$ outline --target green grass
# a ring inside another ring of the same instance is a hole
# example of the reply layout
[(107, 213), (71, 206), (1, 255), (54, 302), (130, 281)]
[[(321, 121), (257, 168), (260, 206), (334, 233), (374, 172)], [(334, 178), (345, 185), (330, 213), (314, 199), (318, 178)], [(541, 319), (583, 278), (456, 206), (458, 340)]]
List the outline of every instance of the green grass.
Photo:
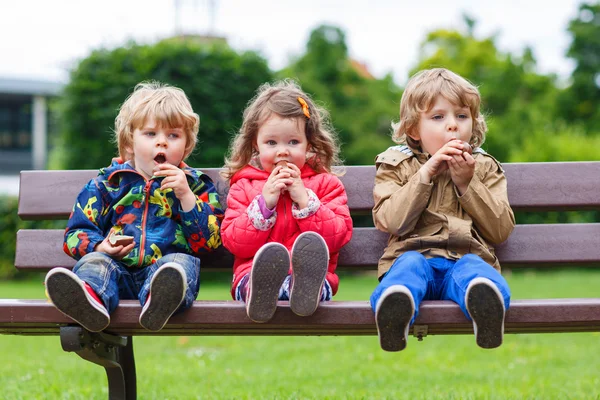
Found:
[[(427, 336), (422, 343), (411, 337), (405, 352), (391, 354), (380, 351), (376, 337), (134, 337), (139, 399), (463, 399), (600, 399), (600, 333), (569, 334), (507, 335), (501, 348), (489, 351), (478, 349), (471, 335), (455, 336)], [(103, 369), (61, 349), (58, 337), (37, 337), (0, 335), (0, 383), (2, 399), (107, 399), (106, 378)], [(506, 275), (515, 299), (533, 298), (600, 297), (600, 271), (594, 270), (539, 272), (520, 271)], [(376, 283), (375, 276), (342, 276), (340, 292), (335, 300), (367, 300)], [(44, 298), (41, 280), (24, 282), (0, 282), (0, 297), (5, 298)], [(199, 299), (228, 299), (228, 276), (224, 275), (202, 285)]]

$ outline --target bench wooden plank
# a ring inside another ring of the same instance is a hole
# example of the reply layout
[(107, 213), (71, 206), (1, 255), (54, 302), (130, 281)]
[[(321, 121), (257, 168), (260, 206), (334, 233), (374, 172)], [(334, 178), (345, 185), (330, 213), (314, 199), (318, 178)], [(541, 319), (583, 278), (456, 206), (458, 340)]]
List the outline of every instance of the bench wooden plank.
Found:
[[(600, 209), (600, 162), (557, 162), (553, 163), (524, 163), (504, 164), (508, 181), (508, 192), (511, 205), (515, 210), (547, 210)], [(97, 175), (97, 170), (85, 170), (59, 171), (22, 171), (20, 179), (20, 197), (18, 214), (23, 219), (53, 219), (68, 218), (77, 195), (87, 181)], [(374, 166), (351, 166), (346, 168), (346, 174), (341, 177), (349, 197), (349, 205), (353, 212), (369, 213), (373, 206), (372, 190), (374, 182), (375, 170)], [(202, 169), (214, 180), (221, 197), (225, 199), (228, 185), (218, 176), (219, 168)]]
[[(257, 324), (248, 319), (243, 303), (232, 301), (196, 301), (190, 309), (184, 313), (173, 316), (167, 325), (159, 332), (146, 331), (137, 323), (142, 308), (137, 301), (124, 300), (111, 317), (111, 323), (106, 332), (124, 335), (325, 335), (376, 335), (374, 316), (367, 301), (334, 301), (322, 304), (311, 318), (299, 317), (292, 313), (287, 302), (280, 302), (278, 310), (270, 322), (263, 324)], [(543, 300), (513, 300), (506, 316), (505, 333), (554, 332), (583, 332), (600, 330), (600, 299), (547, 299)], [(0, 334), (17, 334), (48, 335), (57, 334), (60, 327), (73, 322), (59, 312), (49, 303), (43, 300), (4, 300), (0, 301)], [(426, 327), (428, 335), (447, 334), (472, 334), (472, 326), (455, 303), (448, 301), (424, 301), (415, 324), (418, 328)]]
[[(600, 263), (600, 223), (582, 224), (517, 225), (514, 232), (506, 242), (497, 247), (497, 254), (504, 267), (512, 267), (531, 264), (542, 264), (548, 266), (570, 263), (580, 265)], [(62, 251), (64, 230), (18, 230), (15, 263), (16, 268), (22, 270), (47, 270), (57, 266), (72, 267), (76, 262)], [(341, 250), (339, 262), (340, 268), (367, 267), (375, 268), (387, 242), (387, 235), (373, 228), (355, 228), (352, 241)], [(202, 268), (230, 269), (233, 264), (232, 256), (223, 250), (219, 250), (216, 254), (204, 256)]]

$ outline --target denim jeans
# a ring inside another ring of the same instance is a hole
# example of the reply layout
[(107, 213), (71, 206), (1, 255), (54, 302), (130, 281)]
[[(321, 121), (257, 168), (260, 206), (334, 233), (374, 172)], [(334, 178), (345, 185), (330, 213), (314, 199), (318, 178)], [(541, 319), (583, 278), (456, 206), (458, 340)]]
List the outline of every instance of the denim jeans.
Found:
[(392, 285), (403, 285), (407, 287), (413, 296), (415, 304), (415, 314), (411, 322), (411, 326), (418, 314), (420, 303), (424, 300), (451, 300), (458, 304), (467, 318), (471, 320), (466, 308), (465, 299), (466, 290), (472, 279), (479, 277), (487, 278), (494, 283), (504, 298), (505, 311), (509, 309), (510, 301), (510, 290), (506, 281), (502, 275), (478, 256), (473, 254), (468, 254), (457, 260), (452, 260), (444, 258), (427, 258), (417, 251), (409, 251), (397, 258), (390, 269), (384, 276), (372, 294), (370, 299), (372, 310), (376, 311), (377, 302), (384, 291)]
[(185, 296), (179, 311), (189, 308), (197, 297), (200, 283), (199, 277), (200, 267), (200, 259), (184, 253), (176, 253), (165, 255), (155, 263), (141, 269), (127, 267), (103, 253), (97, 252), (92, 252), (81, 258), (73, 268), (73, 272), (91, 287), (101, 299), (110, 314), (117, 308), (120, 299), (129, 300), (138, 299), (143, 307), (149, 294), (149, 288), (152, 277), (159, 267), (168, 262), (174, 262), (182, 266), (186, 274), (187, 280), (187, 286)]

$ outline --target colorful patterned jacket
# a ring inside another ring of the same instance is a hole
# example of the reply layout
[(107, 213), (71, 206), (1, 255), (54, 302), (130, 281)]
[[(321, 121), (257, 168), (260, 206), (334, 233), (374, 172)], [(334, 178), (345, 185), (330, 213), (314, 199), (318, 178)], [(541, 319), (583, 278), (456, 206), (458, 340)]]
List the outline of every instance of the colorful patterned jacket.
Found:
[(234, 273), (232, 285), (232, 298), (239, 282), (251, 269), (253, 257), (262, 245), (268, 242), (277, 242), (283, 244), (290, 252), (294, 242), (300, 233), (310, 231), (318, 232), (326, 241), (330, 254), (327, 278), (334, 295), (338, 290), (339, 278), (335, 272), (340, 248), (351, 240), (353, 226), (347, 202), (347, 196), (343, 185), (337, 177), (328, 173), (317, 173), (307, 165), (302, 168), (301, 177), (309, 195), (309, 203), (307, 209), (298, 209), (298, 205), (292, 202), (289, 193), (285, 192), (280, 196), (274, 215), (267, 219), (263, 217), (258, 204), (258, 198), (269, 176), (268, 172), (249, 165), (236, 173), (231, 180), (227, 201), (228, 205), (222, 227), (223, 244), (234, 256)]
[(145, 267), (155, 262), (164, 255), (171, 253), (185, 253), (197, 256), (203, 253), (212, 251), (221, 245), (220, 226), (223, 214), (215, 188), (210, 178), (182, 162), (179, 167), (185, 171), (190, 189), (197, 196), (195, 208), (188, 212), (183, 212), (173, 190), (160, 190), (162, 177), (147, 180), (142, 176), (128, 163), (123, 163), (121, 159), (114, 158), (110, 167), (100, 169), (98, 176), (87, 183), (78, 196), (66, 228), (64, 239), (64, 252), (77, 260), (91, 252), (112, 230), (120, 234), (133, 236), (136, 244), (133, 250), (120, 261), (130, 267)]

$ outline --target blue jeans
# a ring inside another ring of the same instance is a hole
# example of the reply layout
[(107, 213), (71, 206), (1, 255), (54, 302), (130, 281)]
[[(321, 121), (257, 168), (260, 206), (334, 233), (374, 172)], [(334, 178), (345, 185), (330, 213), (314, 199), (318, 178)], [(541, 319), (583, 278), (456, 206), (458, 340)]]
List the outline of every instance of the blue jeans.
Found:
[(138, 299), (143, 307), (148, 296), (151, 279), (158, 268), (168, 262), (174, 262), (182, 266), (186, 274), (187, 280), (187, 286), (185, 296), (179, 311), (190, 308), (198, 294), (200, 282), (199, 278), (200, 266), (200, 259), (184, 253), (176, 253), (165, 255), (155, 263), (141, 269), (127, 267), (103, 253), (93, 252), (87, 254), (78, 261), (73, 269), (74, 273), (91, 287), (101, 299), (110, 314), (117, 308), (120, 299), (130, 300)]
[(417, 251), (409, 251), (397, 258), (390, 269), (384, 276), (372, 294), (370, 300), (372, 309), (375, 313), (377, 302), (384, 291), (392, 285), (403, 285), (407, 287), (413, 296), (415, 304), (415, 314), (411, 322), (411, 326), (418, 314), (420, 303), (424, 300), (451, 300), (458, 304), (467, 318), (471, 320), (465, 304), (465, 298), (466, 290), (471, 280), (481, 277), (491, 280), (496, 286), (504, 298), (505, 311), (509, 309), (510, 301), (510, 290), (506, 281), (502, 275), (478, 256), (473, 254), (467, 254), (457, 261), (444, 258), (427, 258)]

